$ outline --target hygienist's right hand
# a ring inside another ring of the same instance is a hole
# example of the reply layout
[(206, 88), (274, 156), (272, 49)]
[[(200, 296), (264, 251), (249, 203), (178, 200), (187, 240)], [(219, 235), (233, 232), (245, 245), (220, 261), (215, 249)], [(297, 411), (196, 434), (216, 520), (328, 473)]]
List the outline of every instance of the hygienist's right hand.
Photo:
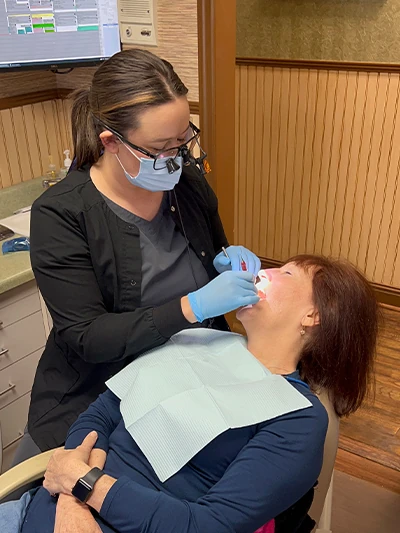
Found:
[(188, 295), (188, 300), (193, 313), (198, 322), (203, 322), (205, 319), (219, 316), (244, 306), (256, 304), (259, 300), (254, 282), (253, 274), (249, 272), (239, 271), (225, 271), (202, 288)]

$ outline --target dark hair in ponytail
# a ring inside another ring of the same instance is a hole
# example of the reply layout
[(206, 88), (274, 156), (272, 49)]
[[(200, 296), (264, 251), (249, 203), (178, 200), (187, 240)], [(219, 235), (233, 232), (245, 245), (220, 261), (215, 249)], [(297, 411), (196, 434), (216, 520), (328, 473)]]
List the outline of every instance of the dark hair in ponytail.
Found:
[(76, 158), (77, 168), (81, 167), (86, 163), (93, 164), (99, 159), (102, 145), (98, 135), (98, 129), (94, 121), (94, 118), (91, 112), (89, 100), (90, 88), (83, 88), (75, 91), (72, 96), (74, 100), (71, 115), (74, 152)]
[(79, 89), (72, 94), (73, 103), (71, 115), (74, 152), (78, 169), (87, 164), (92, 165), (97, 162), (101, 154), (102, 146), (99, 135), (106, 125), (125, 136), (129, 131), (138, 127), (139, 116), (147, 108), (164, 104), (187, 94), (188, 90), (174, 70), (170, 63), (145, 50), (135, 49), (129, 49), (116, 54), (102, 64), (95, 73), (90, 88)]

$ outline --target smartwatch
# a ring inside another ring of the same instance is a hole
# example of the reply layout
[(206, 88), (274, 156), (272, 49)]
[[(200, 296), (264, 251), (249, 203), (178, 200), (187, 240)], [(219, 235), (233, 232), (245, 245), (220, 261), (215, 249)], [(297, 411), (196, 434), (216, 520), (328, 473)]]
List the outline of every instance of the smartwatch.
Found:
[(83, 503), (85, 503), (93, 490), (95, 483), (105, 474), (102, 470), (96, 467), (88, 472), (85, 476), (79, 479), (75, 485), (72, 490), (72, 495), (76, 498)]

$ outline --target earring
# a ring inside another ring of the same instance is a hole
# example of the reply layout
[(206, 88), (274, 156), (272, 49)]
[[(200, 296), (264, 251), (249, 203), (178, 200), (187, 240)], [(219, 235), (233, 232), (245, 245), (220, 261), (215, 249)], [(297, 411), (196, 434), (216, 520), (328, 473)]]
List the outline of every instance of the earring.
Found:
[(300, 335), (303, 336), (305, 335), (305, 331), (303, 327), (302, 328), (300, 331)]

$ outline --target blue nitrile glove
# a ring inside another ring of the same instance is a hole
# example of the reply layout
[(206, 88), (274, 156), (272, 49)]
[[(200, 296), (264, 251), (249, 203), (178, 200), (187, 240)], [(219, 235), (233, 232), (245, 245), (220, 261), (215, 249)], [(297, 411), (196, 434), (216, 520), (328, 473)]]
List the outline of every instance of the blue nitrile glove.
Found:
[(198, 322), (202, 322), (206, 319), (215, 317), (229, 312), (235, 310), (240, 307), (255, 304), (259, 301), (252, 272), (228, 271), (221, 274), (197, 291), (188, 294), (189, 303)]
[(247, 271), (257, 276), (261, 267), (261, 263), (258, 257), (253, 252), (242, 246), (230, 246), (225, 250), (229, 256), (229, 260), (222, 251), (216, 256), (213, 262), (215, 269), (220, 273), (230, 270), (235, 271), (243, 270), (241, 266), (242, 259), (246, 263)]

